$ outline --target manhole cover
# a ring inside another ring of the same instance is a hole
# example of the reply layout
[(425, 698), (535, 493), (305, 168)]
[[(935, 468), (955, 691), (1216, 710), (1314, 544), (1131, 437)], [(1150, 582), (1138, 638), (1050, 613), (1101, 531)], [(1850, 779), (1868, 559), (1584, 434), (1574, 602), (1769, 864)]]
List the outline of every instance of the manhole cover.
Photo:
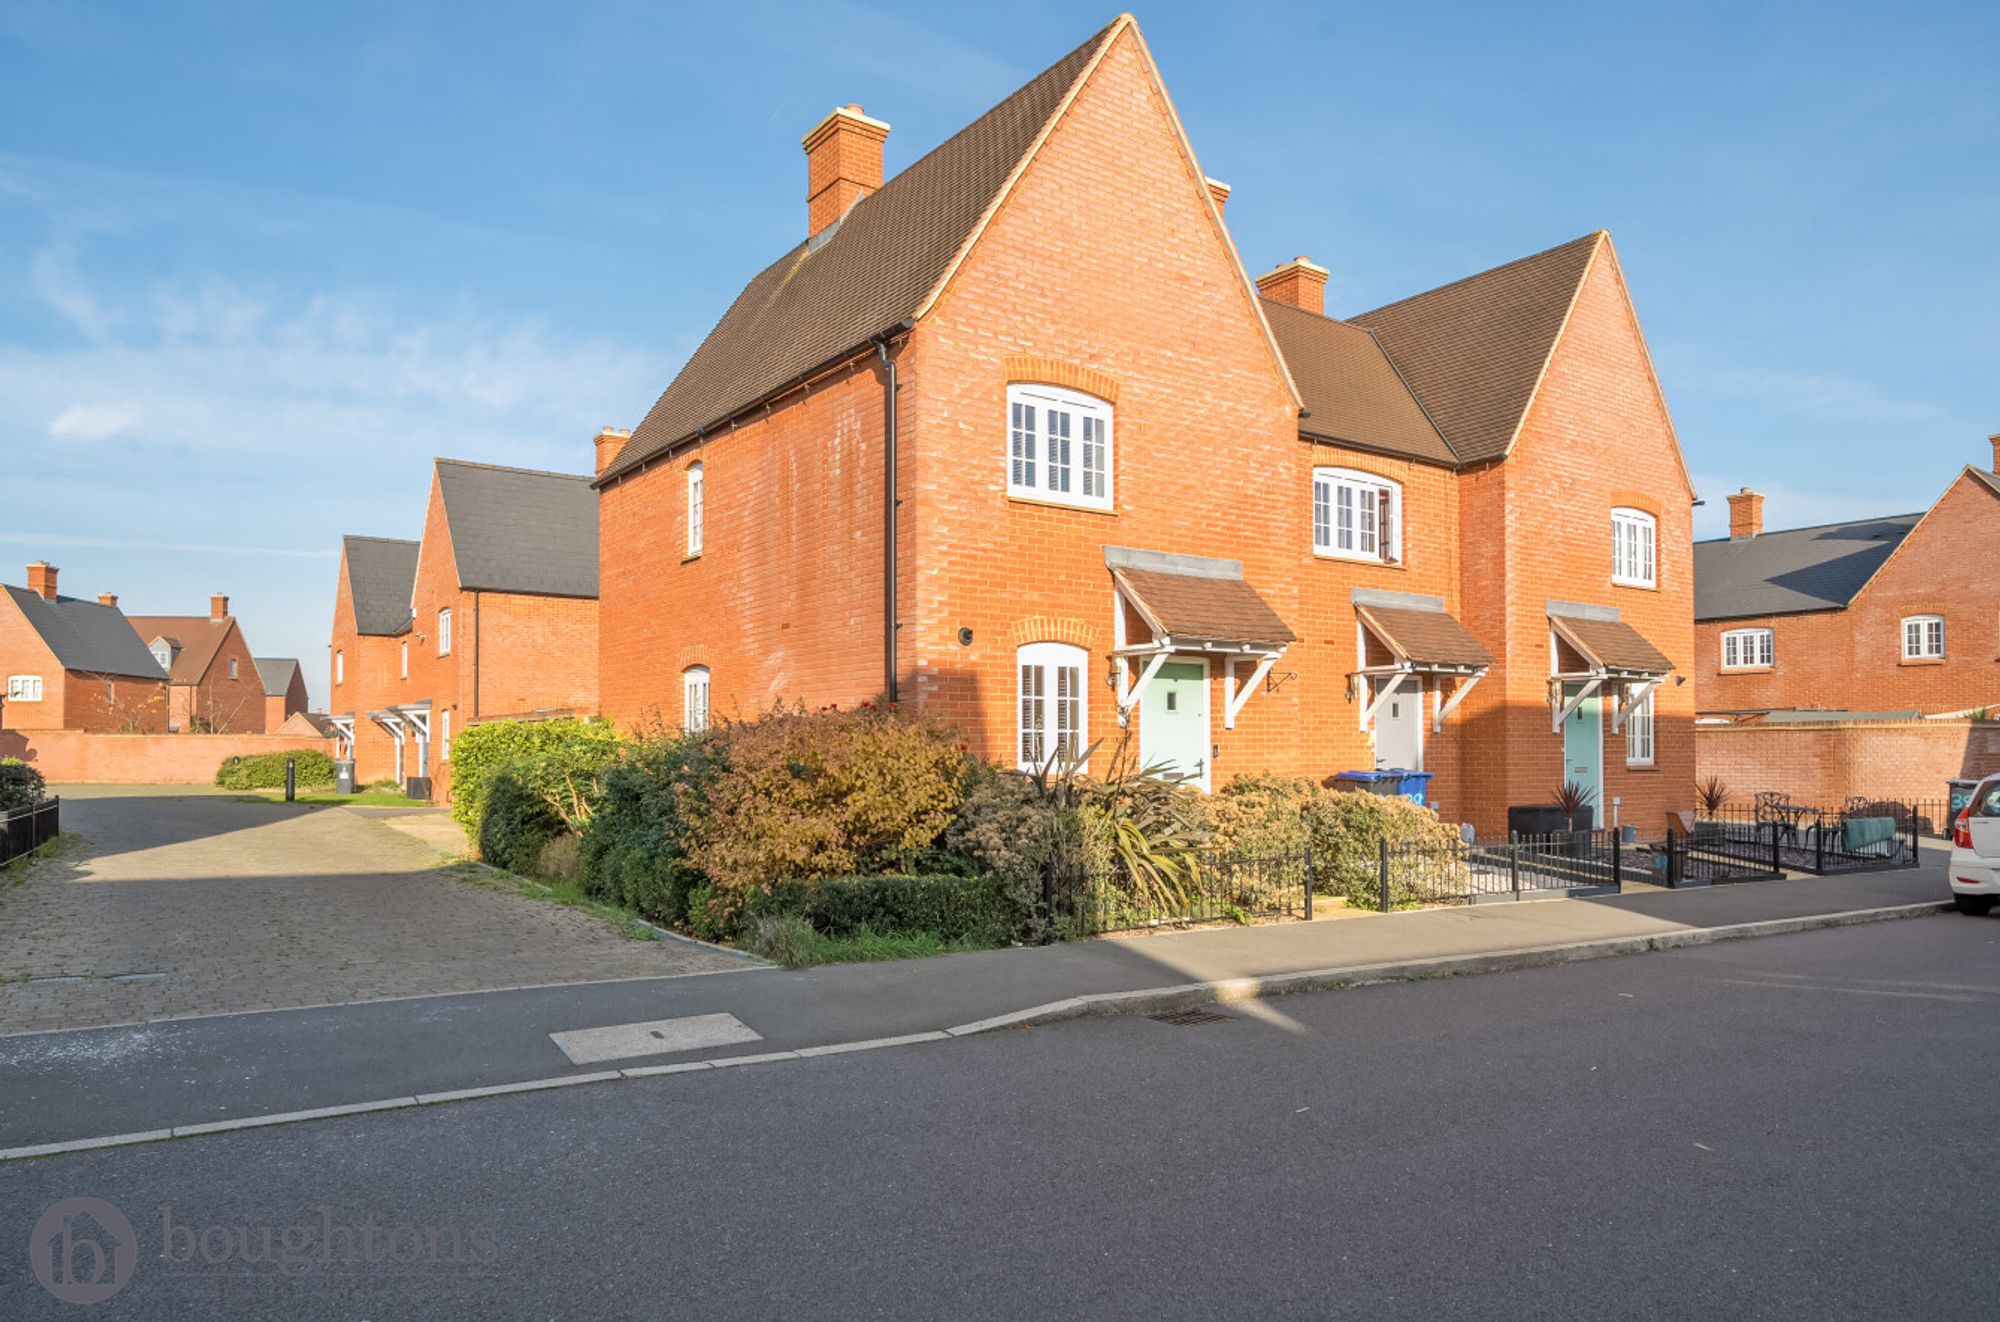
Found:
[(1179, 1026), (1196, 1026), (1210, 1024), (1222, 1024), (1238, 1022), (1235, 1016), (1202, 1009), (1197, 1009), (1153, 1016), (1154, 1021)]

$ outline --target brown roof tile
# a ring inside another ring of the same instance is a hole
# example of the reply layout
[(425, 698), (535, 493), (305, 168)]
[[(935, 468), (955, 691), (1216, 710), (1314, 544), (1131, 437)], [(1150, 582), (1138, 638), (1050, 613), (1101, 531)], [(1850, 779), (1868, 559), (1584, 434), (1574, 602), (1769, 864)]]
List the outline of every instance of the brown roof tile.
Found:
[(1115, 21), (954, 136), (856, 204), (836, 225), (796, 247), (752, 279), (652, 409), (599, 483), (613, 479), (708, 426), (717, 424), (916, 315), (1002, 187), (1103, 43), (1121, 24)]
[(1401, 658), (1421, 665), (1486, 666), (1494, 665), (1495, 657), (1458, 621), (1446, 611), (1374, 605), (1357, 605), (1356, 610), (1368, 626)]
[(1462, 462), (1472, 463), (1504, 457), (1530, 403), (1552, 349), (1603, 232), (1597, 231), (1565, 244), (1348, 319), (1371, 330)]
[(1453, 466), (1458, 459), (1368, 329), (1265, 298), (1262, 307), (1308, 413), (1298, 424), (1305, 435)]
[(1600, 619), (1569, 616), (1550, 616), (1556, 631), (1595, 667), (1652, 674), (1668, 674), (1674, 670), (1673, 662), (1629, 624), (1617, 619)]
[(234, 621), (232, 617), (216, 620), (209, 616), (169, 617), (129, 616), (130, 623), (142, 641), (149, 646), (156, 639), (165, 637), (178, 649), (174, 656), (169, 678), (173, 684), (197, 684), (201, 682), (223, 644)]
[(1295, 641), (1296, 636), (1268, 603), (1244, 579), (1193, 575), (1127, 567), (1114, 570), (1114, 575), (1163, 635), (1179, 638), (1238, 642), (1279, 646)]

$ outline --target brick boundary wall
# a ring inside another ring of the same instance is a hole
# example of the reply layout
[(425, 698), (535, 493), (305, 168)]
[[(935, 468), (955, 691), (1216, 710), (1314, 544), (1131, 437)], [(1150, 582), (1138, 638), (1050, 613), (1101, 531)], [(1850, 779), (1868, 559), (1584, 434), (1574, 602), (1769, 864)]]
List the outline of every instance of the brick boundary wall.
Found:
[(1837, 806), (1850, 796), (1927, 800), (1944, 798), (1947, 780), (2000, 773), (2000, 721), (1920, 720), (1888, 722), (1830, 722), (1799, 725), (1697, 726), (1695, 736), (1698, 779), (1719, 776), (1729, 788), (1733, 803), (1747, 803), (1759, 791), (1778, 791), (1799, 802)]
[(260, 734), (113, 734), (68, 730), (8, 731), (0, 731), (0, 757), (16, 757), (36, 768), (52, 783), (211, 784), (222, 761), (230, 756), (301, 750), (332, 752), (332, 741), (313, 737)]

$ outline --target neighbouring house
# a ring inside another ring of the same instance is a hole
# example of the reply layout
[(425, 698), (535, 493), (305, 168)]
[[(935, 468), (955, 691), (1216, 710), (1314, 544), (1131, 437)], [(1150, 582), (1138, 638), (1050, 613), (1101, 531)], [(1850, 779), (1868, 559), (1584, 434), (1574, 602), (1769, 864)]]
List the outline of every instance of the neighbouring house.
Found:
[(93, 603), (58, 594), (58, 568), (44, 561), (27, 566), (27, 587), (5, 586), (0, 589), (0, 728), (15, 731), (158, 732), (166, 729), (169, 703), (167, 674), (137, 635), (112, 594), (103, 594)]
[(188, 733), (262, 733), (267, 731), (264, 683), (239, 623), (229, 610), (229, 596), (212, 594), (207, 616), (130, 616), (131, 625), (161, 667), (169, 673), (168, 731)]
[(1444, 815), (1500, 832), (1510, 805), (1544, 803), (1565, 779), (1586, 785), (1602, 813), (1652, 832), (1693, 798), (1691, 485), (1612, 242), (1604, 231), (1355, 317), (1325, 315), (1326, 269), (1300, 257), (1251, 279), (1224, 224), (1228, 187), (1204, 176), (1135, 20), (1122, 16), (955, 136), (884, 182), (885, 123), (850, 105), (830, 112), (806, 134), (808, 222), (800, 242), (752, 279), (635, 431), (599, 434), (602, 705), (619, 722), (697, 726), (786, 702), (850, 704), (883, 695), (953, 724), (981, 755), (1025, 768), (1135, 733), (1140, 754), (1212, 789), (1245, 772), (1423, 768)]
[(301, 666), (296, 658), (257, 658), (254, 662), (263, 685), (265, 730), (278, 732), (293, 715), (305, 713), (308, 696)]
[(406, 656), (419, 545), (417, 541), (350, 535), (343, 537), (329, 650), (329, 722), (335, 731), (336, 756), (354, 761), (357, 784), (393, 778), (401, 782), (399, 749), (388, 730), (366, 716), (367, 711), (386, 708), (401, 699), (402, 658)]
[(339, 734), (330, 718), (324, 713), (294, 711), (272, 733), (289, 736), (339, 739)]
[(1990, 539), (2000, 551), (2000, 435), (1994, 435), (1991, 468), (1966, 467), (1927, 510), (1775, 531), (1763, 529), (1764, 495), (1746, 488), (1729, 497), (1731, 535), (1695, 544), (1695, 606), (1699, 704), (1698, 773), (1719, 778), (1744, 795), (1766, 789), (1835, 805), (1850, 797), (1941, 797), (1945, 780), (2000, 769), (2000, 742), (1985, 718), (2000, 711), (2000, 593), (1972, 570)]
[[(441, 459), (435, 461), (422, 538), (411, 556), (396, 546), (393, 581), (399, 586), (407, 558), (409, 583), (399, 615), (384, 600), (379, 622), (389, 646), (368, 661), (364, 681), (334, 700), (335, 722), (351, 724), (357, 745), (364, 724), (380, 734), (374, 746), (387, 760), (356, 766), (359, 780), (391, 775), (425, 797), (448, 797), (453, 734), (481, 721), (596, 714), (598, 703), (598, 502), (589, 477)], [(335, 644), (337, 655), (345, 643), (337, 606)], [(385, 596), (392, 577), (384, 568)]]

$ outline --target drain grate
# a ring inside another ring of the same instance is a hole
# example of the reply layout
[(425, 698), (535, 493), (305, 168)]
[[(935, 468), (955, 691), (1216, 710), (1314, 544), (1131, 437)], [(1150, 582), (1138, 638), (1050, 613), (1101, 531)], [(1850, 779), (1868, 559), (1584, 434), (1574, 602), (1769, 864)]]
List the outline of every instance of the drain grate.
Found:
[(1154, 1021), (1179, 1026), (1197, 1026), (1209, 1024), (1222, 1024), (1238, 1022), (1236, 1016), (1203, 1009), (1195, 1009), (1180, 1012), (1151, 1016)]

